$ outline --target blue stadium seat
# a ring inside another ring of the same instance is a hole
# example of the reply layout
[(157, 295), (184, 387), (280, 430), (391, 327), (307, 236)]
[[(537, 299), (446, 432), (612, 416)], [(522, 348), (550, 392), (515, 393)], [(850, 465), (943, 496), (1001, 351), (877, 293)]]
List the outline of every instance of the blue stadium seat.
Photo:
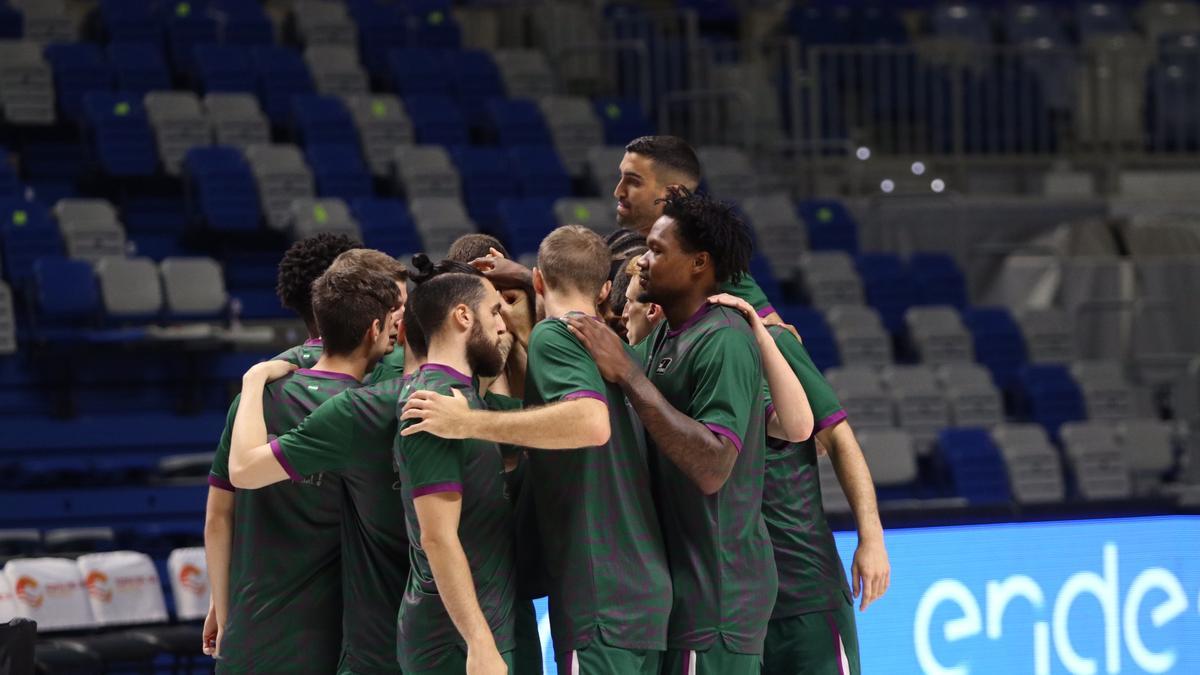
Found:
[(334, 144), (359, 145), (359, 139), (354, 119), (342, 99), (336, 96), (309, 94), (298, 94), (291, 98), (291, 117), (292, 129), (298, 142), (304, 145), (313, 144)]
[(1123, 3), (1108, 1), (1104, 2), (1086, 1), (1076, 3), (1075, 16), (1075, 23), (1080, 40), (1103, 35), (1133, 31), (1134, 27), (1127, 14)]
[(108, 37), (108, 41), (113, 43), (132, 42), (158, 44), (162, 43), (162, 26), (153, 13), (152, 4), (141, 0), (101, 0), (99, 7), (101, 23)]
[(412, 46), (456, 50), (461, 48), (461, 30), (453, 17), (450, 0), (409, 0), (402, 5), (406, 14), (406, 19), (410, 25), (409, 42)]
[(274, 125), (284, 125), (292, 111), (292, 98), (297, 95), (312, 94), (316, 89), (307, 65), (297, 50), (279, 46), (258, 46), (252, 48), (252, 57), (258, 84), (258, 96), (264, 112)]
[(349, 202), (355, 199), (373, 196), (373, 185), (372, 178), (357, 144), (331, 143), (310, 144), (305, 148), (306, 160), (313, 171), (318, 195), (322, 197), (337, 197)]
[(938, 436), (938, 449), (956, 493), (972, 504), (999, 504), (1011, 502), (1011, 495), (1005, 462), (998, 448), (987, 431), (979, 428), (954, 428), (941, 431)]
[(16, 9), (7, 5), (0, 5), (0, 39), (10, 40), (16, 40), (21, 38), (24, 33), (24, 15)]
[(269, 45), (274, 43), (274, 26), (260, 3), (241, 0), (211, 0), (209, 4), (213, 12), (220, 18), (219, 31), (221, 42), (226, 44), (245, 45)]
[(184, 175), (187, 179), (188, 193), (188, 208), (193, 221), (199, 222), (216, 231), (252, 231), (258, 229), (261, 212), (256, 181), (249, 165), (240, 151), (231, 147), (213, 146), (193, 149), (186, 154), (184, 161)]
[(1052, 438), (1057, 439), (1061, 424), (1086, 419), (1086, 408), (1081, 390), (1065, 365), (1054, 364), (1025, 365), (1018, 372), (1017, 409), (1032, 421), (1043, 426)]
[(348, 9), (359, 28), (359, 43), (363, 65), (375, 80), (385, 80), (389, 78), (389, 54), (391, 50), (408, 46), (409, 27), (407, 17), (401, 6), (393, 4), (382, 4), (373, 0), (349, 0)]
[(530, 253), (536, 253), (543, 238), (558, 226), (554, 216), (552, 200), (540, 197), (517, 199), (502, 199), (499, 204), (499, 226), (495, 232), (504, 241), (510, 252), (514, 257)]
[(19, 288), (32, 275), (34, 263), (37, 258), (63, 255), (63, 243), (57, 226), (44, 206), (37, 202), (28, 202), (18, 197), (0, 198), (0, 240), (3, 244), (0, 248), (4, 257), (4, 273), (15, 288)]
[(876, 5), (872, 4), (862, 8), (854, 17), (854, 37), (856, 43), (868, 45), (903, 45), (909, 42), (908, 30), (897, 10), (887, 3)]
[(86, 43), (52, 44), (46, 47), (44, 54), (46, 59), (52, 67), (58, 106), (64, 117), (71, 120), (77, 121), (82, 117), (83, 95), (92, 91), (109, 91), (112, 87), (112, 74), (103, 53), (97, 45)]
[(399, 94), (406, 98), (415, 95), (432, 95), (449, 96), (455, 91), (450, 68), (449, 53), (443, 50), (410, 48), (396, 48), (387, 52), (388, 72), (392, 85)]
[(4, 148), (0, 147), (0, 198), (20, 196), (22, 189), (17, 173), (10, 162), (9, 154)]
[(115, 43), (108, 46), (108, 55), (112, 70), (115, 75), (118, 90), (140, 95), (150, 91), (171, 89), (171, 76), (161, 50), (156, 45), (143, 43)]
[(882, 320), (888, 331), (895, 335), (905, 331), (904, 314), (916, 302), (916, 294), (914, 285), (907, 268), (897, 255), (883, 253), (873, 253), (856, 256), (856, 267), (862, 280), (864, 293), (869, 304), (879, 311)]
[(498, 204), (501, 199), (519, 194), (519, 186), (505, 151), (499, 148), (485, 147), (459, 146), (452, 149), (451, 155), (460, 175), (464, 200), (471, 218), (488, 232), (498, 225)]
[(822, 313), (816, 309), (804, 306), (773, 304), (784, 322), (795, 327), (815, 365), (823, 371), (841, 364), (838, 349), (832, 332)]
[(854, 17), (849, 6), (838, 4), (806, 3), (802, 5), (795, 5), (788, 11), (787, 20), (790, 31), (804, 46), (849, 44), (854, 42)]
[(423, 246), (414, 222), (404, 203), (397, 199), (369, 198), (355, 199), (351, 204), (352, 212), (358, 222), (364, 238), (364, 245), (387, 253), (394, 256), (410, 254), (423, 250)]
[(961, 309), (965, 308), (968, 302), (965, 276), (952, 256), (944, 253), (919, 253), (911, 255), (908, 265), (915, 288), (917, 305), (948, 305)]
[(1009, 43), (1018, 45), (1029, 44), (1042, 39), (1048, 39), (1055, 43), (1066, 43), (1066, 33), (1056, 14), (1056, 9), (1052, 4), (1043, 2), (1023, 2), (1010, 5), (1004, 9), (1003, 25), (1005, 37)]
[(114, 93), (92, 92), (84, 95), (84, 113), (92, 143), (95, 159), (99, 167), (106, 175), (122, 177), (141, 177), (155, 175), (158, 165), (158, 156), (155, 138), (140, 97)]
[(205, 14), (202, 5), (187, 0), (163, 6), (161, 10), (164, 14), (168, 48), (175, 71), (179, 73), (187, 73), (192, 71), (195, 46), (203, 44), (213, 44), (218, 42), (218, 25), (215, 19)]
[(412, 122), (417, 142), (424, 145), (440, 145), (453, 146), (466, 144), (468, 140), (468, 129), (462, 112), (454, 101), (446, 96), (418, 95), (403, 98), (406, 110)]
[(493, 99), (487, 102), (486, 107), (489, 133), (503, 146), (534, 145), (551, 145), (553, 141), (540, 110), (534, 101), (522, 99)]
[(1023, 335), (1018, 324), (1007, 309), (999, 307), (976, 307), (967, 309), (962, 314), (963, 323), (972, 335), (976, 359), (990, 370), (996, 383), (1003, 389), (1007, 389), (1016, 384), (1016, 377), (1019, 370), (1028, 360)]
[(951, 2), (935, 7), (930, 13), (931, 32), (938, 37), (960, 39), (969, 43), (987, 45), (993, 42), (992, 30), (987, 13), (983, 7), (974, 3), (958, 2)]
[(507, 94), (498, 68), (490, 53), (480, 50), (469, 50), (460, 52), (452, 52), (446, 58), (454, 94), (461, 108), (467, 115), (468, 124), (473, 128), (486, 129), (490, 127), (490, 120), (487, 107), (488, 102), (494, 99), (503, 99)]
[(517, 146), (509, 149), (510, 164), (518, 178), (521, 194), (526, 197), (540, 197), (554, 199), (571, 195), (571, 179), (562, 163), (557, 151), (553, 145), (535, 145), (531, 146)]
[(192, 74), (196, 87), (201, 94), (213, 92), (255, 92), (255, 74), (250, 57), (249, 48), (243, 46), (227, 45), (199, 45), (193, 48), (194, 70)]
[(636, 101), (612, 98), (600, 98), (594, 100), (594, 106), (598, 117), (603, 125), (606, 144), (624, 146), (637, 137), (655, 134), (655, 128)]
[(835, 200), (802, 200), (797, 203), (797, 211), (807, 227), (809, 244), (813, 251), (832, 250), (841, 250), (853, 254), (859, 250), (858, 225), (842, 203)]
[(101, 306), (98, 286), (92, 266), (86, 261), (55, 257), (38, 258), (34, 264), (33, 271), (36, 303), (39, 320), (47, 325), (61, 327), (69, 322), (94, 319), (98, 316)]

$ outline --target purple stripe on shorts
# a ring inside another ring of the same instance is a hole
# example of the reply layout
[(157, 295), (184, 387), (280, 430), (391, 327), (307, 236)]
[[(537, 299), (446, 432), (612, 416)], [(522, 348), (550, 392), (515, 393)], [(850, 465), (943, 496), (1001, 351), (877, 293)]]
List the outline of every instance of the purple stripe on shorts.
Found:
[(565, 401), (585, 398), (589, 398), (599, 400), (607, 405), (608, 402), (605, 396), (598, 392), (590, 390), (580, 390), (566, 395), (561, 399)]
[(272, 439), (269, 444), (275, 457), (281, 466), (293, 481), (302, 481), (303, 477), (294, 469), (284, 454), (279, 443), (278, 439)]
[(434, 370), (442, 372), (448, 375), (466, 385), (470, 385), (472, 381), (471, 377), (464, 374), (449, 366), (441, 364), (428, 363), (421, 366), (420, 370)]
[(295, 373), (314, 377), (328, 379), (358, 381), (354, 377), (348, 374), (330, 371), (310, 369), (298, 369)]
[(840, 410), (817, 422), (814, 426), (813, 434), (814, 433), (833, 426), (847, 419), (847, 414), (844, 410)]
[(442, 482), (414, 488), (413, 493), (414, 498), (436, 493), (447, 492), (462, 492), (462, 484), (458, 482)]
[(208, 475), (208, 484), (219, 489), (235, 492), (237, 490), (230, 481), (222, 477), (211, 474)]
[(771, 314), (776, 312), (772, 305), (768, 304), (768, 305), (761, 309), (757, 310), (757, 314), (760, 318), (764, 318)]
[(842, 642), (840, 636), (840, 632), (831, 612), (825, 612), (824, 615), (829, 626), (831, 633), (833, 644), (833, 653), (838, 665), (838, 675), (848, 675), (843, 667), (841, 656), (842, 647), (841, 646)]
[(322, 338), (318, 337), (319, 338), (313, 338), (306, 340), (303, 344), (303, 346), (308, 347), (323, 346), (323, 342)]
[(736, 450), (740, 453), (743, 445), (741, 440), (736, 433), (724, 426), (710, 423), (706, 423), (703, 425), (715, 434), (723, 436), (731, 440), (734, 445)]

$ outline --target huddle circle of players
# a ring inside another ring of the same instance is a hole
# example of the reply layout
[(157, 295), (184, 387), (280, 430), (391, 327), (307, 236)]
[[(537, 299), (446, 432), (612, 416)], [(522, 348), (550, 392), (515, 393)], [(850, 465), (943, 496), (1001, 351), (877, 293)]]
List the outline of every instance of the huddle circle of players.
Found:
[[(410, 267), (339, 235), (319, 235), (294, 244), (280, 264), (278, 295), (307, 324), (310, 340), (248, 370), (232, 407), (212, 468), (204, 534), (213, 602), (203, 630), (203, 650), (217, 658), (217, 672), (539, 674), (543, 659), (532, 599), (548, 595), (551, 632), (560, 674), (859, 674), (853, 598), (864, 608), (887, 591), (890, 570), (869, 472), (841, 405), (791, 328), (784, 325), (748, 272), (753, 245), (749, 229), (727, 205), (695, 192), (702, 173), (695, 152), (680, 138), (651, 135), (627, 145), (616, 190), (618, 230), (606, 239), (580, 225), (561, 226), (543, 239), (532, 271), (509, 259), (499, 242), (486, 235), (467, 235), (440, 262), (416, 255)], [(856, 518), (859, 540), (848, 582), (821, 506), (817, 453), (827, 451)]]

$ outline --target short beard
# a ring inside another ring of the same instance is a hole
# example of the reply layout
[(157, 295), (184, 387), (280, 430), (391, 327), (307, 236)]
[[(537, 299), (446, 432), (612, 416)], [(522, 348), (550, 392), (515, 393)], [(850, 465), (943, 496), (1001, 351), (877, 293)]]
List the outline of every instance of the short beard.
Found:
[(498, 347), (494, 342), (488, 340), (482, 329), (481, 322), (475, 321), (466, 345), (466, 356), (468, 365), (475, 376), (485, 378), (497, 377), (503, 370), (505, 360)]

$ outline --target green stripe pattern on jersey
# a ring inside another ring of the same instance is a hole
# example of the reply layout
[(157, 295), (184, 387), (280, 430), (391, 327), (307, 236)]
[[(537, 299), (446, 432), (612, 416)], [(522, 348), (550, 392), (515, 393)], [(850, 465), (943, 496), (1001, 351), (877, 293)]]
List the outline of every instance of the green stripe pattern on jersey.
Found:
[(780, 586), (772, 618), (776, 619), (835, 609), (849, 601), (850, 590), (832, 532), (825, 517), (820, 489), (815, 439), (815, 432), (836, 425), (847, 418), (834, 391), (812, 361), (803, 345), (787, 329), (773, 325), (768, 330), (805, 389), (815, 421), (814, 436), (801, 443), (790, 443), (769, 439), (763, 497), (763, 513), (774, 549)]
[[(404, 373), (405, 351), (402, 345), (396, 345), (391, 351), (379, 360), (374, 368), (365, 379), (365, 384), (377, 384), (389, 380), (402, 378)], [(307, 340), (304, 344), (289, 349), (275, 356), (272, 360), (283, 360), (303, 368), (310, 368), (319, 360), (323, 352), (323, 344), (320, 338)]]
[(342, 561), (345, 605), (342, 671), (359, 674), (400, 672), (396, 657), (396, 618), (408, 578), (408, 538), (402, 515), (404, 506), (392, 452), (397, 434), (397, 408), (406, 380), (396, 379), (351, 390), (324, 403), (298, 427), (275, 441), (284, 458), (302, 475), (318, 472), (333, 472), (342, 479), (344, 494), (342, 517)]
[[(396, 453), (409, 531), (411, 574), (399, 614), (398, 653), (401, 668), (406, 672), (418, 672), (434, 668), (466, 647), (441, 600), (426, 554), (420, 547), (421, 533), (412, 500), (441, 492), (460, 492), (462, 496), (459, 537), (469, 565), (478, 602), (501, 654), (514, 648), (514, 616), (516, 589), (512, 544), (512, 506), (505, 486), (503, 458), (496, 443), (473, 439), (459, 440), (442, 439), (423, 432), (398, 439)], [(469, 377), (441, 364), (425, 364), (411, 379), (409, 391), (428, 390), (449, 396), (456, 389), (465, 396), (472, 410), (486, 407)], [(415, 422), (401, 421), (401, 429)]]
[(275, 356), (272, 360), (281, 360), (286, 361), (301, 368), (312, 368), (320, 358), (323, 353), (323, 341), (319, 338), (314, 338), (306, 341), (302, 344), (291, 348)]
[(582, 649), (598, 637), (606, 645), (632, 650), (664, 650), (672, 602), (671, 581), (659, 522), (653, 499), (644, 435), (619, 386), (604, 381), (588, 352), (560, 318), (549, 318), (536, 325), (531, 335), (525, 392), (528, 405), (541, 405), (584, 398), (599, 400), (607, 405), (611, 432), (610, 440), (603, 446), (563, 450), (529, 450), (539, 531), (555, 535), (541, 540), (548, 575), (550, 619), (555, 648), (559, 652)]
[[(303, 477), (290, 471), (294, 479), (256, 490), (235, 490), (234, 519), (229, 588), (229, 612), (223, 638), (220, 668), (223, 672), (279, 672), (316, 670), (331, 672), (338, 662), (342, 642), (341, 527), (342, 480), (337, 476), (314, 472)], [(302, 369), (265, 387), (263, 408), (268, 434), (280, 434), (294, 427), (321, 404), (360, 383), (346, 375)], [(228, 472), (230, 437), (239, 399), (234, 400), (209, 478), (212, 485), (232, 490)]]
[(765, 405), (761, 357), (749, 326), (740, 314), (729, 308), (704, 305), (688, 321), (672, 330), (664, 321), (651, 333), (652, 347), (646, 366), (647, 375), (673, 407), (732, 441), (740, 451), (725, 485), (714, 495), (704, 495), (691, 479), (659, 452), (652, 452), (664, 533), (674, 588), (674, 605), (670, 621), (669, 648), (704, 651), (720, 638), (726, 648), (735, 653), (760, 654), (778, 585), (774, 558), (761, 510), (766, 436)]

